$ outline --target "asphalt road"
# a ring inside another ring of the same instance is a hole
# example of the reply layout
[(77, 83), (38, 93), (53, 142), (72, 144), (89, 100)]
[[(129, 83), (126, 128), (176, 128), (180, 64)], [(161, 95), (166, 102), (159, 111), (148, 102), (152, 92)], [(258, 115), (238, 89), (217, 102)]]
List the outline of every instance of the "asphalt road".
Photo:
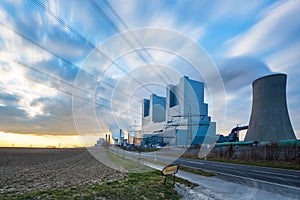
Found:
[(218, 178), (224, 180), (265, 190), (270, 192), (277, 193), (287, 196), (300, 198), (300, 172), (298, 171), (270, 168), (254, 166), (236, 164), (217, 162), (197, 160), (184, 159), (180, 158), (176, 162), (182, 165), (188, 166), (190, 167), (208, 170), (216, 173)]
[[(180, 158), (173, 162), (182, 165), (192, 167), (192, 168), (208, 170), (217, 174), (216, 178), (231, 182), (256, 188), (264, 190), (269, 192), (276, 193), (283, 195), (287, 197), (291, 197), (296, 199), (300, 199), (300, 171), (271, 168), (254, 166), (237, 164), (219, 162), (200, 160)], [(170, 162), (172, 159), (168, 157), (164, 156), (155, 156), (158, 161)], [(142, 154), (143, 157), (151, 158), (154, 159), (154, 156), (150, 154)]]

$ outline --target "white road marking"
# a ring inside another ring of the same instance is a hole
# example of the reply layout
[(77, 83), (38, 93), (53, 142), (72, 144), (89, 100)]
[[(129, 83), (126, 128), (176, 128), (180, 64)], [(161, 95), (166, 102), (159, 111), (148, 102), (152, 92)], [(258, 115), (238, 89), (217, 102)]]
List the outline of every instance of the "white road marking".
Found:
[(226, 166), (214, 165), (210, 165), (212, 166), (224, 168), (237, 169), (234, 167)]
[(213, 170), (209, 170), (198, 167), (196, 167), (196, 168), (209, 171), (219, 174), (225, 175), (227, 176), (231, 176), (233, 177), (245, 179), (258, 182), (265, 183), (273, 185), (282, 186), (280, 187), (285, 187), (293, 189), (300, 190), (300, 188), (292, 186), (286, 185), (281, 184), (277, 183), (270, 182), (257, 179), (250, 178), (236, 175), (229, 174), (220, 172)]
[(255, 179), (250, 178), (241, 176), (234, 175), (218, 172), (214, 171), (215, 173), (224, 174), (222, 175), (232, 176), (234, 177), (246, 179), (259, 182), (270, 184), (279, 186), (286, 187), (293, 189), (300, 190), (300, 188), (292, 186), (285, 185), (277, 183), (274, 183), (266, 181)]

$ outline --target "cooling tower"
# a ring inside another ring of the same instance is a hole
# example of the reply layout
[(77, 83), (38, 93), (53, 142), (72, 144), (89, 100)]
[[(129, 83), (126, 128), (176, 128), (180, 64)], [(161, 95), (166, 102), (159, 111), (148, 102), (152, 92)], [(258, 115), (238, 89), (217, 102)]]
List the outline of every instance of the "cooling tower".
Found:
[(249, 126), (248, 130), (246, 134), (245, 141), (276, 141), (281, 140), (296, 139), (289, 117), (286, 100), (286, 84), (287, 74), (274, 74), (270, 75), (256, 79), (252, 84), (253, 90), (253, 99), (251, 115)]

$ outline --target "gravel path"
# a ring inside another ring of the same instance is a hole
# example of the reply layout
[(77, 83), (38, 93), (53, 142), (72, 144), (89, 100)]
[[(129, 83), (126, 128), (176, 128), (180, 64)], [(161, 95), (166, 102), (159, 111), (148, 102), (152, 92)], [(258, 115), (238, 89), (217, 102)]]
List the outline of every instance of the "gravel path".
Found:
[(0, 194), (15, 193), (27, 193), (45, 190), (51, 190), (62, 189), (72, 187), (84, 187), (91, 184), (100, 184), (104, 181), (125, 179), (125, 174), (121, 173), (102, 164), (98, 161), (85, 149), (43, 149), (9, 148), (0, 148)]

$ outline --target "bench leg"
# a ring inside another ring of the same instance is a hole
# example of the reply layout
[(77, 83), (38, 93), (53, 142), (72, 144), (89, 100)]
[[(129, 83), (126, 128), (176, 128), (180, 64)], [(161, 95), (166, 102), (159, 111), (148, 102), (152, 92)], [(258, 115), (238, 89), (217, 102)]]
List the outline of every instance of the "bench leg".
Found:
[(175, 184), (175, 173), (173, 176), (173, 188)]

